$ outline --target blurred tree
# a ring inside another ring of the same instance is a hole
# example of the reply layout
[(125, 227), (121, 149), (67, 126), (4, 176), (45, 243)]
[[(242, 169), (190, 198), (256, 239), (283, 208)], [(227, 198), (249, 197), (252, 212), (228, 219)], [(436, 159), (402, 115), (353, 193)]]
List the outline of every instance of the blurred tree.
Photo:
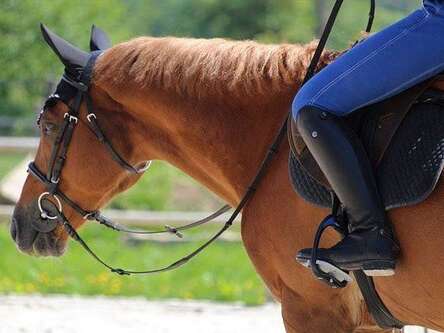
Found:
[(316, 17), (317, 21), (315, 33), (316, 32), (316, 37), (320, 37), (324, 29), (324, 27), (328, 19), (330, 11), (329, 8), (328, 3), (324, 0), (315, 0), (314, 3)]
[[(361, 34), (365, 29), (368, 19), (368, 14), (370, 7), (370, 0), (351, 0), (344, 2), (331, 38), (329, 42), (328, 46), (334, 48), (344, 48), (349, 46), (352, 42), (361, 37)], [(395, 0), (397, 1), (376, 0), (376, 16), (372, 31), (378, 31), (382, 28), (400, 19), (408, 14), (410, 10), (419, 7), (422, 2), (421, 0)]]
[(0, 62), (3, 66), (0, 75), (0, 115), (27, 116), (33, 115), (30, 110), (35, 110), (41, 99), (48, 91), (48, 86), (57, 79), (62, 72), (62, 66), (43, 41), (38, 23), (43, 22), (63, 37), (84, 48), (88, 45), (88, 40), (91, 24), (95, 23), (107, 30), (110, 30), (113, 39), (127, 37), (130, 32), (120, 25), (116, 25), (125, 15), (126, 8), (122, 2), (117, 0), (101, 0), (89, 1), (85, 0), (67, 1), (1, 0), (0, 5)]
[[(42, 40), (38, 26), (39, 22), (43, 22), (59, 34), (76, 44), (86, 48), (88, 44), (88, 35), (91, 24), (96, 23), (110, 33), (114, 42), (136, 35), (208, 37), (221, 37), (237, 39), (255, 39), (266, 42), (307, 42), (318, 36), (322, 30), (334, 1), (330, 0), (141, 0), (79, 0), (75, 1), (63, 0), (44, 1), (26, 0), (0, 0), (0, 62), (3, 66), (0, 75), (0, 126), (4, 115), (26, 117), (29, 124), (30, 110), (35, 109), (41, 102), (40, 98), (46, 94), (50, 83), (55, 81), (62, 71), (62, 67)], [(328, 46), (332, 48), (344, 48), (359, 37), (366, 24), (369, 7), (369, 0), (345, 0)], [(421, 0), (378, 0), (374, 32), (403, 16), (420, 5)]]
[(158, 36), (162, 35), (189, 36), (206, 38), (211, 37), (228, 37), (238, 39), (254, 38), (257, 32), (264, 30), (267, 12), (273, 5), (273, 0), (232, 0), (228, 1), (212, 0), (167, 0), (161, 1), (151, 0), (145, 1), (127, 0), (131, 12), (135, 13), (132, 19), (133, 28), (140, 33)]
[[(270, 42), (306, 42), (320, 35), (333, 5), (334, 0), (281, 0), (277, 1), (269, 0), (231, 0), (227, 1), (213, 0), (126, 0), (130, 14), (130, 27), (139, 34), (159, 36), (172, 35), (176, 36), (209, 37), (222, 37), (238, 39), (257, 39)], [(350, 41), (359, 37), (360, 31), (364, 30), (368, 17), (370, 0), (349, 0), (344, 2), (333, 36), (337, 35), (330, 44), (333, 47), (346, 47)], [(375, 30), (401, 17), (420, 4), (420, 0), (377, 0), (377, 18), (375, 22)]]

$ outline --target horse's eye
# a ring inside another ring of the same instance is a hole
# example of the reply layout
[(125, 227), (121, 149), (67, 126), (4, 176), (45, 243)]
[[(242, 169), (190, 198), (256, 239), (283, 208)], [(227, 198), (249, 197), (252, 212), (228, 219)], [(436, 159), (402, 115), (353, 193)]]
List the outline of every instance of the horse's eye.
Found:
[(44, 135), (51, 135), (56, 129), (56, 125), (52, 123), (46, 122), (45, 121), (42, 125), (42, 130)]

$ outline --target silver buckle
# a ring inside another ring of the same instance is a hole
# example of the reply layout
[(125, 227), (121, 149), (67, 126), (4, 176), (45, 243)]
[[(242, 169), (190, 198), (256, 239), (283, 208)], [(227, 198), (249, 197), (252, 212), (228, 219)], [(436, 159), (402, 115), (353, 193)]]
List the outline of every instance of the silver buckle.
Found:
[(50, 180), (52, 184), (58, 184), (60, 180), (60, 178), (54, 179), (52, 176)]
[(78, 118), (68, 113), (65, 113), (64, 116), (64, 118), (69, 118), (69, 122), (70, 122), (74, 121), (77, 125), (78, 121)]
[[(40, 215), (42, 219), (46, 219), (53, 220), (57, 219), (59, 217), (57, 215), (53, 216), (50, 216), (47, 211), (44, 210), (42, 206), (42, 201), (45, 196), (50, 196), (51, 194), (48, 192), (44, 192), (39, 196), (38, 201), (38, 207), (40, 211), (41, 214)], [(53, 194), (52, 196), (53, 196), (56, 201), (60, 213), (62, 212), (62, 208), (63, 208), (60, 200), (57, 196)]]
[(97, 115), (96, 117), (95, 113), (89, 113), (86, 118), (87, 118), (88, 121), (91, 122), (91, 118), (97, 119)]
[(84, 220), (88, 220), (91, 216), (93, 216), (98, 212), (94, 211), (92, 212), (90, 212), (84, 215), (83, 218)]
[(150, 167), (152, 163), (152, 160), (151, 160), (144, 162), (144, 166), (143, 166), (139, 169), (137, 169), (137, 173), (142, 173), (148, 170)]

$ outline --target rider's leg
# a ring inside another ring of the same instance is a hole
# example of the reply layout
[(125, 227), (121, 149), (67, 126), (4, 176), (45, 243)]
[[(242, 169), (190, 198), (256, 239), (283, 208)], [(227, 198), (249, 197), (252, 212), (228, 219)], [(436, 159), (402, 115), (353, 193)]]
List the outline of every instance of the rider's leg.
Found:
[[(341, 121), (340, 117), (366, 105), (371, 104), (391, 96), (444, 70), (444, 1), (432, 0), (425, 0), (423, 8), (416, 11), (404, 19), (369, 37), (347, 52), (317, 74), (297, 93), (293, 105), (293, 127), (297, 127), (308, 147), (347, 211), (351, 225), (351, 234), (334, 247), (320, 251), (320, 257), (344, 269), (366, 269), (388, 274), (394, 266), (398, 250), (396, 244), (392, 239), (391, 231), (377, 190), (369, 161), (359, 140), (353, 132)], [(310, 256), (310, 248), (298, 253), (299, 260), (307, 260)]]
[[(319, 258), (346, 270), (364, 269), (366, 271), (374, 271), (372, 275), (393, 274), (396, 256), (399, 251), (398, 246), (393, 240), (393, 235), (388, 221), (385, 215), (385, 211), (379, 196), (377, 186), (372, 173), (372, 167), (360, 141), (341, 118), (316, 107), (307, 106), (300, 110), (297, 120), (297, 127), (307, 146), (315, 158), (341, 202), (345, 205), (350, 223), (350, 234), (332, 248), (327, 250), (319, 249)], [(311, 249), (305, 249), (298, 253), (298, 260), (304, 262), (311, 259)]]

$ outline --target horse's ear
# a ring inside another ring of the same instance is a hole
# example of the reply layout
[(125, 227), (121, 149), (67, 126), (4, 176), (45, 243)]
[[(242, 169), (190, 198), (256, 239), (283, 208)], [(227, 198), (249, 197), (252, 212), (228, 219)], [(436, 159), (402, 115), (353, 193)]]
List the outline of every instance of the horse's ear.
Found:
[(92, 51), (105, 50), (111, 47), (111, 42), (107, 34), (101, 29), (94, 25), (92, 25), (91, 31), (90, 46), (90, 50)]
[(47, 43), (59, 58), (65, 66), (67, 72), (74, 75), (78, 75), (86, 65), (89, 58), (89, 54), (79, 49), (55, 34), (42, 24), (40, 25), (43, 37)]

